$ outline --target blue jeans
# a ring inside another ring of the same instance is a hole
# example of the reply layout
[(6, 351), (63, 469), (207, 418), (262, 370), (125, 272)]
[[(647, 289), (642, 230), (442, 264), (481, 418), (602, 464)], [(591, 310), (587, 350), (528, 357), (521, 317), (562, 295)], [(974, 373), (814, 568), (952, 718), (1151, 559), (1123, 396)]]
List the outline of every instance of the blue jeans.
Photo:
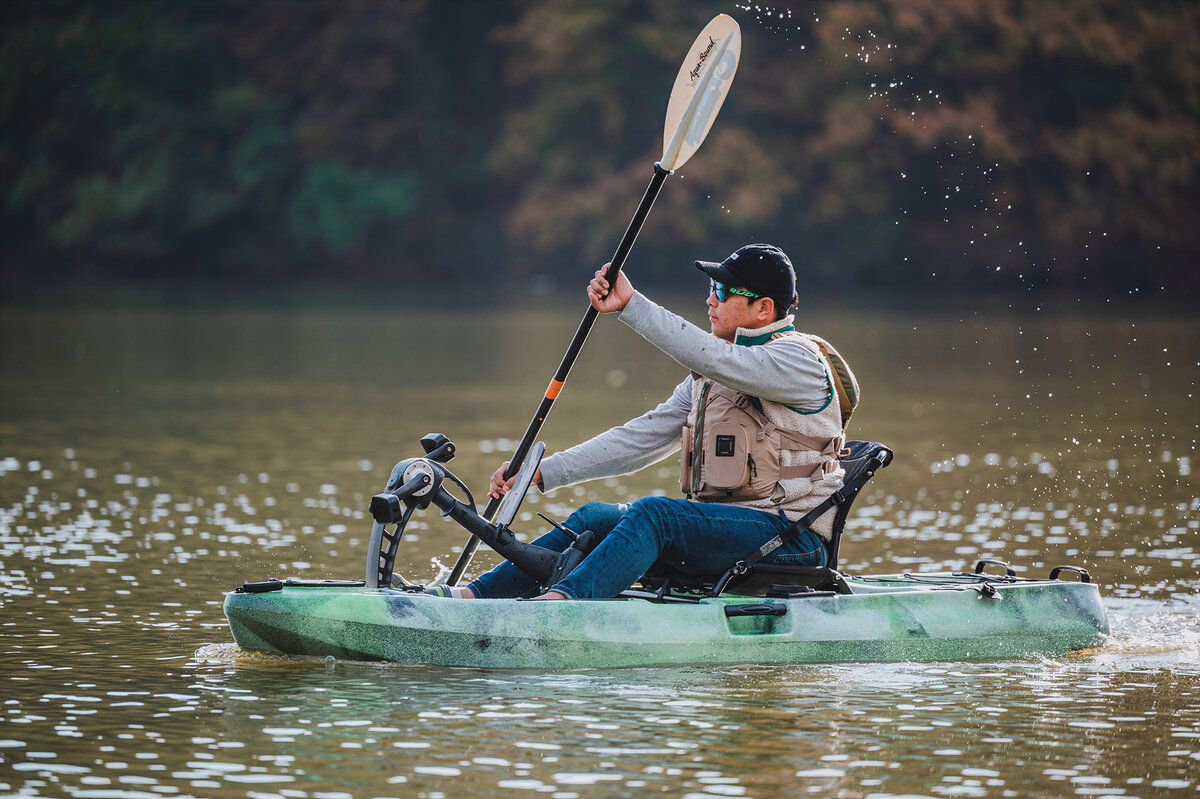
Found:
[[(644, 497), (630, 504), (587, 503), (569, 517), (564, 525), (577, 532), (593, 530), (600, 542), (575, 570), (550, 589), (575, 599), (613, 597), (628, 588), (660, 560), (691, 576), (719, 575), (792, 524), (777, 514), (728, 504), (704, 503), (668, 497)], [(506, 561), (468, 584), (475, 596), (482, 598), (504, 598), (530, 595), (538, 589), (535, 581), (514, 565)], [(815, 566), (826, 566), (828, 555), (822, 538), (808, 529), (788, 543), (767, 555), (761, 562)], [(554, 551), (564, 551), (570, 542), (566, 535), (554, 529), (533, 542)]]

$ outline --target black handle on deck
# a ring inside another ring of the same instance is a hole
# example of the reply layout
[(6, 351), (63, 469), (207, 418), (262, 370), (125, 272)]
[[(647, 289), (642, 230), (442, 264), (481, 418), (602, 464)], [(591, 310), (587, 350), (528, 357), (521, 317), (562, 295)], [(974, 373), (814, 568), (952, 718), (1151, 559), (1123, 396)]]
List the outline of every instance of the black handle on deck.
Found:
[(974, 570), (974, 574), (979, 575), (983, 573), (985, 566), (990, 565), (1003, 567), (1008, 577), (1016, 577), (1016, 572), (1005, 561), (994, 559), (981, 559), (976, 564)]
[(1061, 573), (1067, 571), (1077, 573), (1080, 577), (1080, 582), (1087, 583), (1091, 582), (1090, 574), (1086, 569), (1079, 567), (1068, 565), (1060, 565), (1051, 570), (1049, 580), (1058, 580)]
[[(506, 481), (518, 472), (564, 384), (599, 314), (590, 304), (559, 366), (511, 459), (504, 476)], [(657, 162), (653, 165), (655, 172), (615, 252), (605, 277), (611, 286), (620, 272), (635, 241), (667, 177), (672, 173)], [(446, 581), (449, 586), (455, 586), (469, 564), (480, 542), (472, 536), (464, 546)], [(493, 497), (484, 509), (483, 518), (490, 520), (499, 506), (500, 498)]]
[(747, 604), (743, 605), (725, 605), (724, 613), (728, 618), (752, 616), (785, 616), (788, 610), (786, 604)]

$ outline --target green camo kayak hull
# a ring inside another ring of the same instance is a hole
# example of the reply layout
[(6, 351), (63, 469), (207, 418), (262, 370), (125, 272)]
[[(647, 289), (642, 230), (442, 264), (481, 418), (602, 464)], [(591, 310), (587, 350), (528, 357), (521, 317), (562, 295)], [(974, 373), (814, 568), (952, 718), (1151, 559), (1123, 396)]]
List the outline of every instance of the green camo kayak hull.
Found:
[(1109, 631), (1106, 612), (1095, 584), (1047, 579), (989, 583), (963, 575), (940, 574), (847, 578), (852, 593), (783, 599), (728, 596), (691, 603), (663, 603), (637, 599), (574, 601), (468, 600), (442, 598), (390, 589), (287, 585), (261, 593), (227, 593), (224, 607), (235, 641), (242, 649), (286, 654), (423, 664), (507, 668), (597, 668), (697, 664), (943, 661), (1051, 656), (1100, 645)]

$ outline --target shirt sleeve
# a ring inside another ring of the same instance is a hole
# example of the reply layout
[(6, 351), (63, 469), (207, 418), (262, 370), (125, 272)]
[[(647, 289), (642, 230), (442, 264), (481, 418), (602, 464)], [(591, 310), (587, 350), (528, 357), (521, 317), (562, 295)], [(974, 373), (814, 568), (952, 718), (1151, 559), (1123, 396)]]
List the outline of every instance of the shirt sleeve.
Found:
[(691, 379), (687, 378), (679, 384), (668, 399), (649, 412), (600, 434), (589, 440), (545, 458), (541, 464), (543, 492), (593, 479), (629, 474), (666, 458), (679, 449), (682, 430), (691, 407)]
[(721, 339), (651, 301), (636, 291), (619, 318), (644, 338), (686, 368), (726, 386), (754, 397), (781, 403), (800, 411), (818, 411), (829, 402), (831, 388), (825, 365), (815, 353), (799, 343), (784, 338), (753, 346), (736, 345)]

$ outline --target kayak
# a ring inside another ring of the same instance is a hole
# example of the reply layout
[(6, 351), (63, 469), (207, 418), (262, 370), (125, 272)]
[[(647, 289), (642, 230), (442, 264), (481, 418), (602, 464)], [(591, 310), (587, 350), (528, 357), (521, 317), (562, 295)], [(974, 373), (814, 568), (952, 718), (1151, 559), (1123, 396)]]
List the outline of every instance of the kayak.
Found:
[[(592, 532), (575, 533), (546, 518), (575, 539), (563, 553), (522, 541), (510, 529), (545, 449), (537, 442), (491, 521), (478, 514), (468, 488), (444, 466), (454, 455), (454, 444), (438, 433), (421, 440), (426, 455), (396, 463), (384, 491), (371, 499), (372, 526), (364, 579), (249, 581), (226, 595), (223, 608), (236, 643), (244, 649), (291, 655), (482, 668), (593, 668), (689, 665), (928, 661), (1056, 656), (1102, 644), (1110, 629), (1099, 591), (1086, 569), (1058, 565), (1045, 580), (1020, 577), (1001, 560), (980, 560), (973, 571), (852, 576), (837, 570), (839, 545), (851, 504), (867, 481), (893, 458), (889, 448), (874, 442), (850, 441), (840, 456), (845, 475), (843, 487), (793, 526), (805, 530), (824, 513), (833, 513), (828, 567), (802, 567), (758, 562), (783, 541), (778, 538), (738, 561), (722, 575), (682, 575), (660, 564), (617, 598), (589, 600), (460, 599), (434, 595), (394, 573), (397, 550), (413, 512), (433, 506), (535, 579), (544, 590), (575, 568), (593, 547)], [(986, 573), (988, 566), (1002, 567), (1003, 574)], [(466, 501), (449, 492), (454, 485)]]
[(1089, 582), (988, 576), (964, 573), (916, 573), (868, 577), (843, 577), (844, 594), (820, 590), (785, 598), (726, 595), (685, 603), (634, 597), (605, 600), (532, 601), (511, 599), (451, 599), (397, 589), (314, 581), (272, 581), (229, 593), (223, 606), (235, 640), (242, 649), (340, 659), (490, 668), (596, 668), (683, 665), (840, 663), (845, 662), (943, 661), (1053, 656), (1100, 645), (1110, 630), (1097, 586)]

